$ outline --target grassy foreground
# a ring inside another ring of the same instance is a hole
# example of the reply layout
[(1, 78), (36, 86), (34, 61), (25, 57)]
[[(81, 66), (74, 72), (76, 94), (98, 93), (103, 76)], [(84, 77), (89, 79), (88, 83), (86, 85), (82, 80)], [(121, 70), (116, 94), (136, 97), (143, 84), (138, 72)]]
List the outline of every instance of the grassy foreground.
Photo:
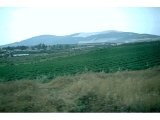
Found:
[(104, 72), (96, 73), (90, 72), (73, 76), (69, 76), (59, 77), (47, 83), (44, 83), (39, 81), (27, 80), (11, 81), (3, 83), (0, 83), (0, 112), (160, 112), (160, 67), (150, 69), (137, 71), (127, 71), (112, 73), (102, 73)]

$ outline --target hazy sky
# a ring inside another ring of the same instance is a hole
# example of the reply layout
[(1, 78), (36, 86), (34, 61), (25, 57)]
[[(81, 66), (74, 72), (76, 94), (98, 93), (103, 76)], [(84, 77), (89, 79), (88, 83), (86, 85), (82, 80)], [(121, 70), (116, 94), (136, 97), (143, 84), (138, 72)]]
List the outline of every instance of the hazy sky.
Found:
[(80, 7), (76, 8), (72, 7), (50, 8), (21, 8), (0, 7), (0, 45), (11, 43), (16, 41), (20, 41), (37, 35), (47, 34), (56, 35), (65, 35), (80, 32), (93, 32), (109, 30), (130, 31), (130, 32), (145, 33), (160, 35), (160, 8), (115, 8), (89, 7), (84, 8)]

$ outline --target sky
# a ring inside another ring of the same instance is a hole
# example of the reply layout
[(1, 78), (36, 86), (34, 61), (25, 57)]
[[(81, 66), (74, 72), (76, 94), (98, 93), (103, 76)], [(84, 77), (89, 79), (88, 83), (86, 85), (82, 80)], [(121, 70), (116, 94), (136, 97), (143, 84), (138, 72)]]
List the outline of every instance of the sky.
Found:
[(80, 32), (96, 32), (110, 30), (126, 31), (129, 32), (144, 33), (160, 35), (160, 8), (152, 7), (153, 8), (143, 7), (87, 7), (45, 7), (24, 7), (26, 8), (20, 7), (0, 7), (0, 45), (11, 43), (23, 40), (34, 36), (47, 34), (48, 35), (67, 35)]

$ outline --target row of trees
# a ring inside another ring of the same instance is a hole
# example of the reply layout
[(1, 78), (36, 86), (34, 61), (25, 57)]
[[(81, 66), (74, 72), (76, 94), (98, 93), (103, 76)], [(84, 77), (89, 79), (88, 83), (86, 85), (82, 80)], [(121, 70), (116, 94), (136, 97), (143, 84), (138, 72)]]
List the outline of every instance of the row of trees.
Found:
[(11, 47), (10, 46), (2, 48), (2, 50), (15, 50), (16, 49), (21, 50), (25, 50), (29, 48), (28, 46), (21, 46)]
[(56, 49), (65, 49), (74, 47), (71, 45), (59, 45), (61, 44), (56, 45), (52, 45), (38, 44), (39, 45), (31, 46), (22, 46), (8, 47), (10, 46), (2, 48), (2, 50), (8, 50), (6, 51), (10, 50), (8, 51), (17, 50), (30, 50), (28, 49), (35, 50), (45, 50), (49, 49), (47, 50)]

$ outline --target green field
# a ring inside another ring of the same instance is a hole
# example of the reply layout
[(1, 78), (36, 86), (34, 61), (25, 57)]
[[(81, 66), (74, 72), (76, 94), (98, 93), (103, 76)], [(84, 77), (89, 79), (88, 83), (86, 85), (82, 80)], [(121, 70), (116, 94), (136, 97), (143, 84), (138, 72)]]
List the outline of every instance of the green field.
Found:
[[(97, 45), (91, 48), (83, 47), (83, 49), (72, 49), (68, 48), (60, 51), (59, 50), (53, 51), (39, 51), (28, 56), (18, 57), (8, 57), (0, 58), (0, 112), (160, 112), (160, 41), (155, 42), (150, 42), (126, 44), (116, 46), (104, 45)], [(27, 51), (20, 51), (25, 53)]]
[(58, 76), (71, 75), (73, 75), (90, 71), (96, 72), (100, 72), (102, 71), (107, 73), (128, 70), (126, 71), (133, 70), (137, 70), (146, 69), (155, 66), (160, 65), (160, 42), (148, 42), (144, 43), (126, 44), (122, 45), (109, 47), (104, 47), (106, 46), (95, 48), (86, 52), (82, 52), (78, 53), (79, 52), (73, 52), (62, 55), (57, 56), (49, 55), (34, 56), (33, 58), (32, 56), (26, 57), (20, 57), (1, 59), (0, 62), (1, 62), (0, 67), (0, 81), (8, 81), (24, 79), (43, 79), (47, 81), (52, 79)]

